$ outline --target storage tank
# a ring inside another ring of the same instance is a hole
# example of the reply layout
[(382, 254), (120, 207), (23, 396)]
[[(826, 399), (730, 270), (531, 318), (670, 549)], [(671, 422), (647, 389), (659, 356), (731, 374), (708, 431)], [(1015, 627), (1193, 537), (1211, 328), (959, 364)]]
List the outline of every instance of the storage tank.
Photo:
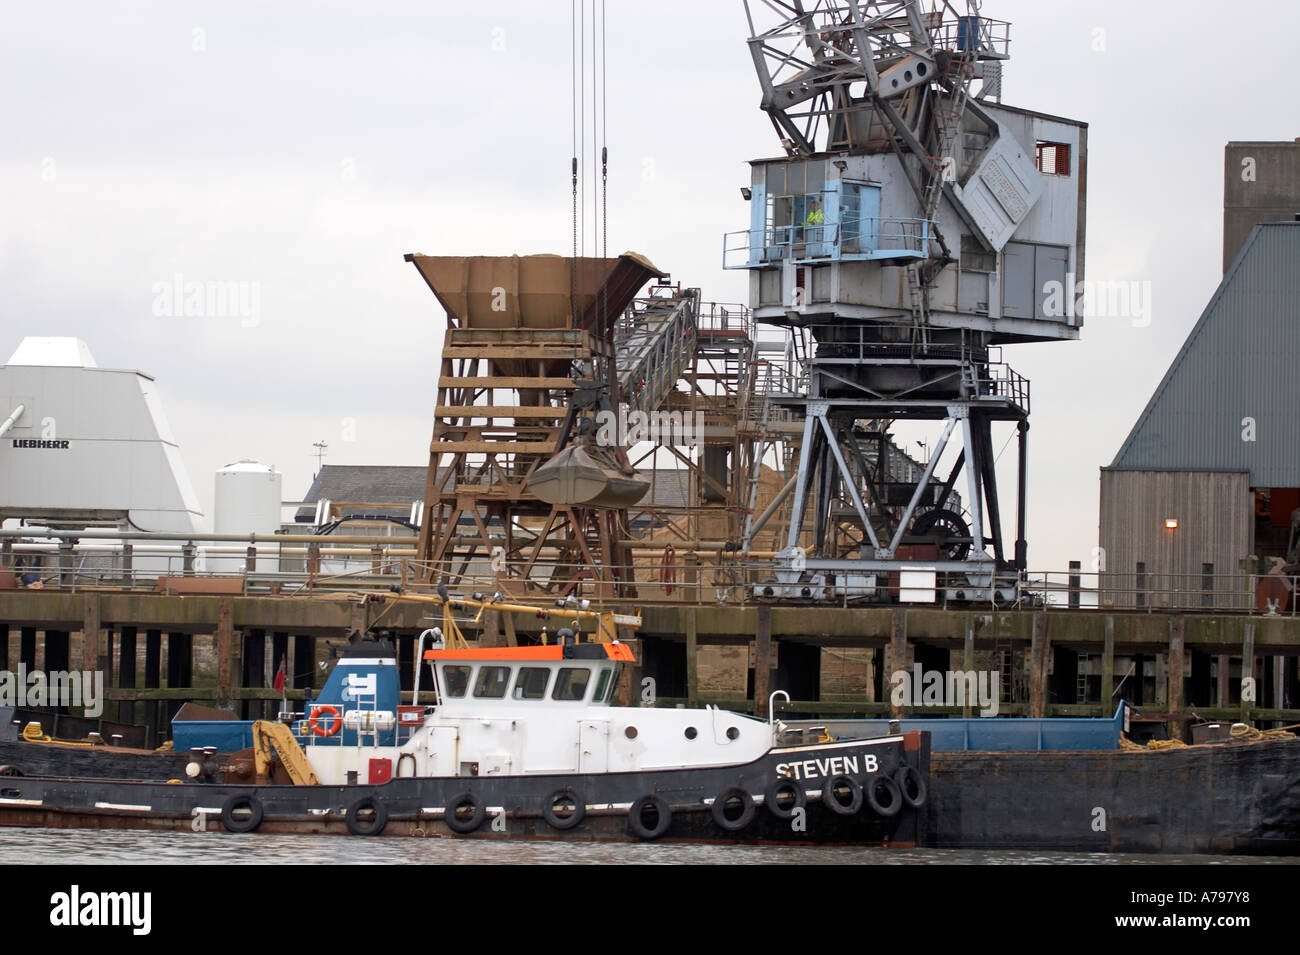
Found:
[[(214, 534), (273, 534), (281, 528), (282, 475), (273, 467), (246, 458), (215, 471), (214, 488)], [(224, 573), (237, 573), (245, 568), (245, 557), (241, 555), (208, 558), (208, 570)], [(261, 573), (274, 572), (278, 569), (278, 559), (272, 556), (258, 556), (256, 571)], [(269, 552), (272, 545), (265, 545)]]

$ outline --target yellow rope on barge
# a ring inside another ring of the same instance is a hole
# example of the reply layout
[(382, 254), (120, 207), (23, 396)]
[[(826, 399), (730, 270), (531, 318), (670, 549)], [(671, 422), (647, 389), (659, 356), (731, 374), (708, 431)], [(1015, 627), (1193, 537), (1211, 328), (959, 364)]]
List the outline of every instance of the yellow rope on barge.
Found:
[[(1234, 723), (1230, 730), (1231, 739), (1250, 742), (1286, 740), (1296, 738), (1296, 733), (1289, 730), (1300, 729), (1300, 724), (1276, 729), (1260, 730), (1245, 723)], [(1120, 751), (1165, 751), (1175, 749), (1187, 748), (1189, 744), (1177, 739), (1153, 740), (1144, 745), (1134, 742), (1121, 732), (1118, 747)]]

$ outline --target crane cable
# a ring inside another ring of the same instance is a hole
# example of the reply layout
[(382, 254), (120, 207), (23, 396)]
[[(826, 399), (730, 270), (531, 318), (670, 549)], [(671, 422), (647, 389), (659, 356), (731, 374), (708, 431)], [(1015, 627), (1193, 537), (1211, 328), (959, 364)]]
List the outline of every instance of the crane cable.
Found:
[(577, 326), (577, 267), (579, 238), (579, 193), (578, 98), (577, 39), (576, 35), (577, 19), (577, 0), (571, 0), (571, 113), (572, 147), (571, 172), (572, 194), (573, 242), (571, 264), (571, 309), (574, 328)]
[[(586, 256), (586, 184), (587, 112), (585, 107), (587, 58), (586, 46), (588, 14), (585, 0), (571, 0), (571, 108), (572, 154), (570, 171), (573, 230), (571, 276), (572, 306), (575, 328), (579, 317), (580, 280), (579, 259)], [(596, 0), (591, 0), (591, 87), (592, 99), (591, 122), (592, 170), (599, 163), (601, 175), (599, 202), (593, 184), (592, 223), (592, 253), (603, 258), (608, 258), (607, 200), (608, 186), (606, 28), (606, 3), (601, 0), (598, 11)], [(602, 330), (608, 318), (608, 292), (603, 283), (595, 317)]]
[[(601, 46), (600, 50), (601, 84), (601, 215), (602, 242), (601, 255), (602, 259), (608, 259), (607, 226), (607, 191), (608, 169), (607, 130), (606, 43), (606, 15), (605, 0), (601, 0)], [(602, 299), (600, 311), (600, 326), (603, 331), (608, 320), (608, 283), (602, 283)]]

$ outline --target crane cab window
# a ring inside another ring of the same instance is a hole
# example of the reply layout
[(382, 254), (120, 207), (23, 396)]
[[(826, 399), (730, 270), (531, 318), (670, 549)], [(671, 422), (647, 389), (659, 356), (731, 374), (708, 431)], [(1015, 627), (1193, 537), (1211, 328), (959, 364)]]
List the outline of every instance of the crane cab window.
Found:
[(504, 698), (509, 680), (510, 667), (504, 666), (482, 666), (479, 671), (474, 691), (475, 698)]
[(449, 698), (457, 698), (464, 697), (468, 687), (471, 671), (470, 666), (454, 665), (442, 666), (443, 686), (444, 695)]
[(578, 701), (584, 698), (590, 679), (590, 672), (589, 668), (564, 667), (559, 670), (552, 696), (553, 699), (563, 701)]
[(518, 672), (511, 697), (516, 700), (544, 700), (551, 672), (550, 668), (544, 667), (521, 667)]

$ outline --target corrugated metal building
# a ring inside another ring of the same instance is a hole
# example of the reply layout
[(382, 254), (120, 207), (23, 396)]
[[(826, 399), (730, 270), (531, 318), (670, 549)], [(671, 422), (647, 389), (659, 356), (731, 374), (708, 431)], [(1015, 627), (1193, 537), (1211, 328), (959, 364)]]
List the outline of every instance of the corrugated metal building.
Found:
[(1249, 556), (1286, 557), (1292, 511), (1300, 507), (1300, 221), (1256, 225), (1109, 468), (1102, 468), (1100, 538), (1103, 600), (1118, 606), (1247, 606), (1251, 598)]

